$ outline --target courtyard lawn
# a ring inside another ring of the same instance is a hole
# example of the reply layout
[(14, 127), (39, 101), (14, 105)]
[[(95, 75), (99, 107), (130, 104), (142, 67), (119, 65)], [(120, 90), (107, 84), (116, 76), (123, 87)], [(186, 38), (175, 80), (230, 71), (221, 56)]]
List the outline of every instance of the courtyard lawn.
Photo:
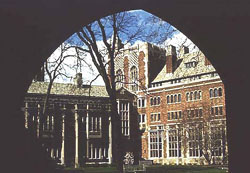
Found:
[[(227, 173), (227, 170), (222, 170), (221, 168), (209, 166), (182, 166), (160, 165), (154, 165), (146, 168), (146, 173)], [(83, 168), (66, 168), (58, 172), (59, 173), (119, 173), (115, 167), (87, 167)]]
[(119, 173), (119, 171), (114, 167), (89, 167), (84, 169), (85, 173)]
[(146, 169), (146, 173), (227, 173), (227, 170), (224, 169), (224, 170), (221, 169), (216, 167), (206, 166), (173, 166), (165, 165), (163, 166), (153, 166), (149, 167)]
[(60, 171), (60, 173), (119, 173), (119, 171), (114, 167), (86, 167), (84, 168), (66, 168)]

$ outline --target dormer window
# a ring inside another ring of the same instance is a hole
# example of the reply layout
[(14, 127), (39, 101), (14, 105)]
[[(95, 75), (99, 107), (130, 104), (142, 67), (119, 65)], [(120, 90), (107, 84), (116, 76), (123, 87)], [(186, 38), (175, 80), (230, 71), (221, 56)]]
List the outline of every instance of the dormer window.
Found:
[(197, 66), (198, 62), (194, 61), (186, 63), (185, 64), (186, 68), (190, 68), (195, 67)]
[(190, 61), (190, 62), (185, 63), (186, 68), (189, 68), (196, 67), (198, 63), (198, 61), (197, 57), (193, 57)]

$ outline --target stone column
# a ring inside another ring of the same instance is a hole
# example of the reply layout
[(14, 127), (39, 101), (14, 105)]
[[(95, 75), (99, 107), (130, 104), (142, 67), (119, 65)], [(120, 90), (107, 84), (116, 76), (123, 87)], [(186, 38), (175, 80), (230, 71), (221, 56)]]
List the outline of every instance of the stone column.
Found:
[(113, 160), (112, 159), (112, 129), (111, 116), (109, 116), (109, 143), (108, 156), (109, 164), (112, 164)]
[(46, 121), (47, 127), (46, 125), (46, 130), (49, 131), (50, 129), (49, 130), (50, 124), (50, 117), (51, 116), (47, 115)]
[(102, 148), (100, 146), (98, 153), (99, 151), (99, 158), (103, 159), (102, 154)]
[(86, 157), (89, 158), (89, 105), (87, 102), (87, 106), (86, 121)]
[(99, 124), (100, 134), (102, 134), (102, 116), (100, 116), (99, 119)]
[(57, 147), (56, 152), (56, 158), (60, 157), (59, 156), (59, 149)]
[(54, 131), (54, 115), (52, 115), (51, 118), (51, 131)]
[(118, 113), (120, 116), (120, 100), (117, 101), (117, 107)]
[(39, 138), (40, 134), (39, 135), (40, 131), (40, 114), (41, 108), (39, 103), (38, 105), (37, 118), (37, 138)]
[(54, 158), (54, 150), (55, 149), (51, 148), (51, 154), (50, 152), (51, 156), (49, 157)]
[(93, 159), (94, 158), (94, 154), (93, 150), (94, 152), (93, 144), (90, 144), (90, 149), (91, 153), (90, 151), (90, 157), (89, 158)]
[(106, 158), (106, 150), (105, 152), (106, 148), (104, 146), (103, 149), (103, 158)]
[(79, 158), (78, 153), (79, 155), (78, 151), (79, 153), (78, 142), (78, 135), (79, 137), (78, 130), (78, 115), (79, 117), (78, 112), (78, 106), (79, 105), (75, 104), (75, 168), (78, 168), (79, 166)]
[(62, 119), (62, 137), (61, 152), (61, 164), (64, 165), (65, 163), (65, 157), (64, 153), (65, 147), (65, 113), (66, 109), (64, 104), (63, 106), (63, 110)]
[(28, 102), (25, 102), (25, 128), (28, 129), (28, 115), (29, 117), (28, 108)]

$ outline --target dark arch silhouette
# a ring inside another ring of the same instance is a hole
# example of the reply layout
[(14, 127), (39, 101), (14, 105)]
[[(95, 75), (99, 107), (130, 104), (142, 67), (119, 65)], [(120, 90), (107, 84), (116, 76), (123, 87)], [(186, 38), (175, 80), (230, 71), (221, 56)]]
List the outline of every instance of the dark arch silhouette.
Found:
[(249, 88), (249, 75), (250, 71), (248, 65), (250, 32), (250, 14), (248, 2), (243, 0), (232, 1), (220, 0), (222, 1), (178, 0), (101, 0), (52, 0), (41, 0), (37, 1), (27, 0), (9, 0), (0, 4), (0, 12), (1, 30), (0, 34), (1, 46), (1, 98), (1, 164), (9, 169), (4, 172), (48, 172), (48, 165), (47, 160), (29, 137), (24, 131), (21, 114), (19, 109), (25, 92), (35, 74), (39, 69), (44, 61), (58, 46), (81, 26), (87, 24), (96, 19), (104, 16), (124, 10), (139, 9), (143, 9), (169, 22), (191, 39), (209, 58), (220, 75), (225, 85), (226, 99), (227, 119), (229, 150), (229, 164), (231, 172), (247, 172), (248, 168), (248, 160), (250, 143), (247, 139), (250, 128), (248, 120), (248, 105), (247, 98), (250, 93)]

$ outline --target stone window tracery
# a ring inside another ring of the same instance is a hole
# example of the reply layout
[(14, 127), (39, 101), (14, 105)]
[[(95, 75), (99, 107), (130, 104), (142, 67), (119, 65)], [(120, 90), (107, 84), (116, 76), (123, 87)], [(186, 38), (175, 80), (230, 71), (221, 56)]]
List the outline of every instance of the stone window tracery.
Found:
[(160, 158), (163, 156), (162, 151), (163, 145), (162, 134), (163, 136), (163, 132), (160, 128), (159, 130), (157, 129), (156, 131), (152, 131), (150, 132), (149, 143), (150, 157), (153, 158), (155, 157)]
[(138, 74), (137, 69), (134, 65), (132, 68), (131, 66), (130, 73), (130, 77), (131, 89), (134, 93), (135, 92), (138, 90)]
[(124, 77), (121, 69), (120, 69), (116, 71), (116, 84), (118, 87), (122, 87), (124, 82)]

